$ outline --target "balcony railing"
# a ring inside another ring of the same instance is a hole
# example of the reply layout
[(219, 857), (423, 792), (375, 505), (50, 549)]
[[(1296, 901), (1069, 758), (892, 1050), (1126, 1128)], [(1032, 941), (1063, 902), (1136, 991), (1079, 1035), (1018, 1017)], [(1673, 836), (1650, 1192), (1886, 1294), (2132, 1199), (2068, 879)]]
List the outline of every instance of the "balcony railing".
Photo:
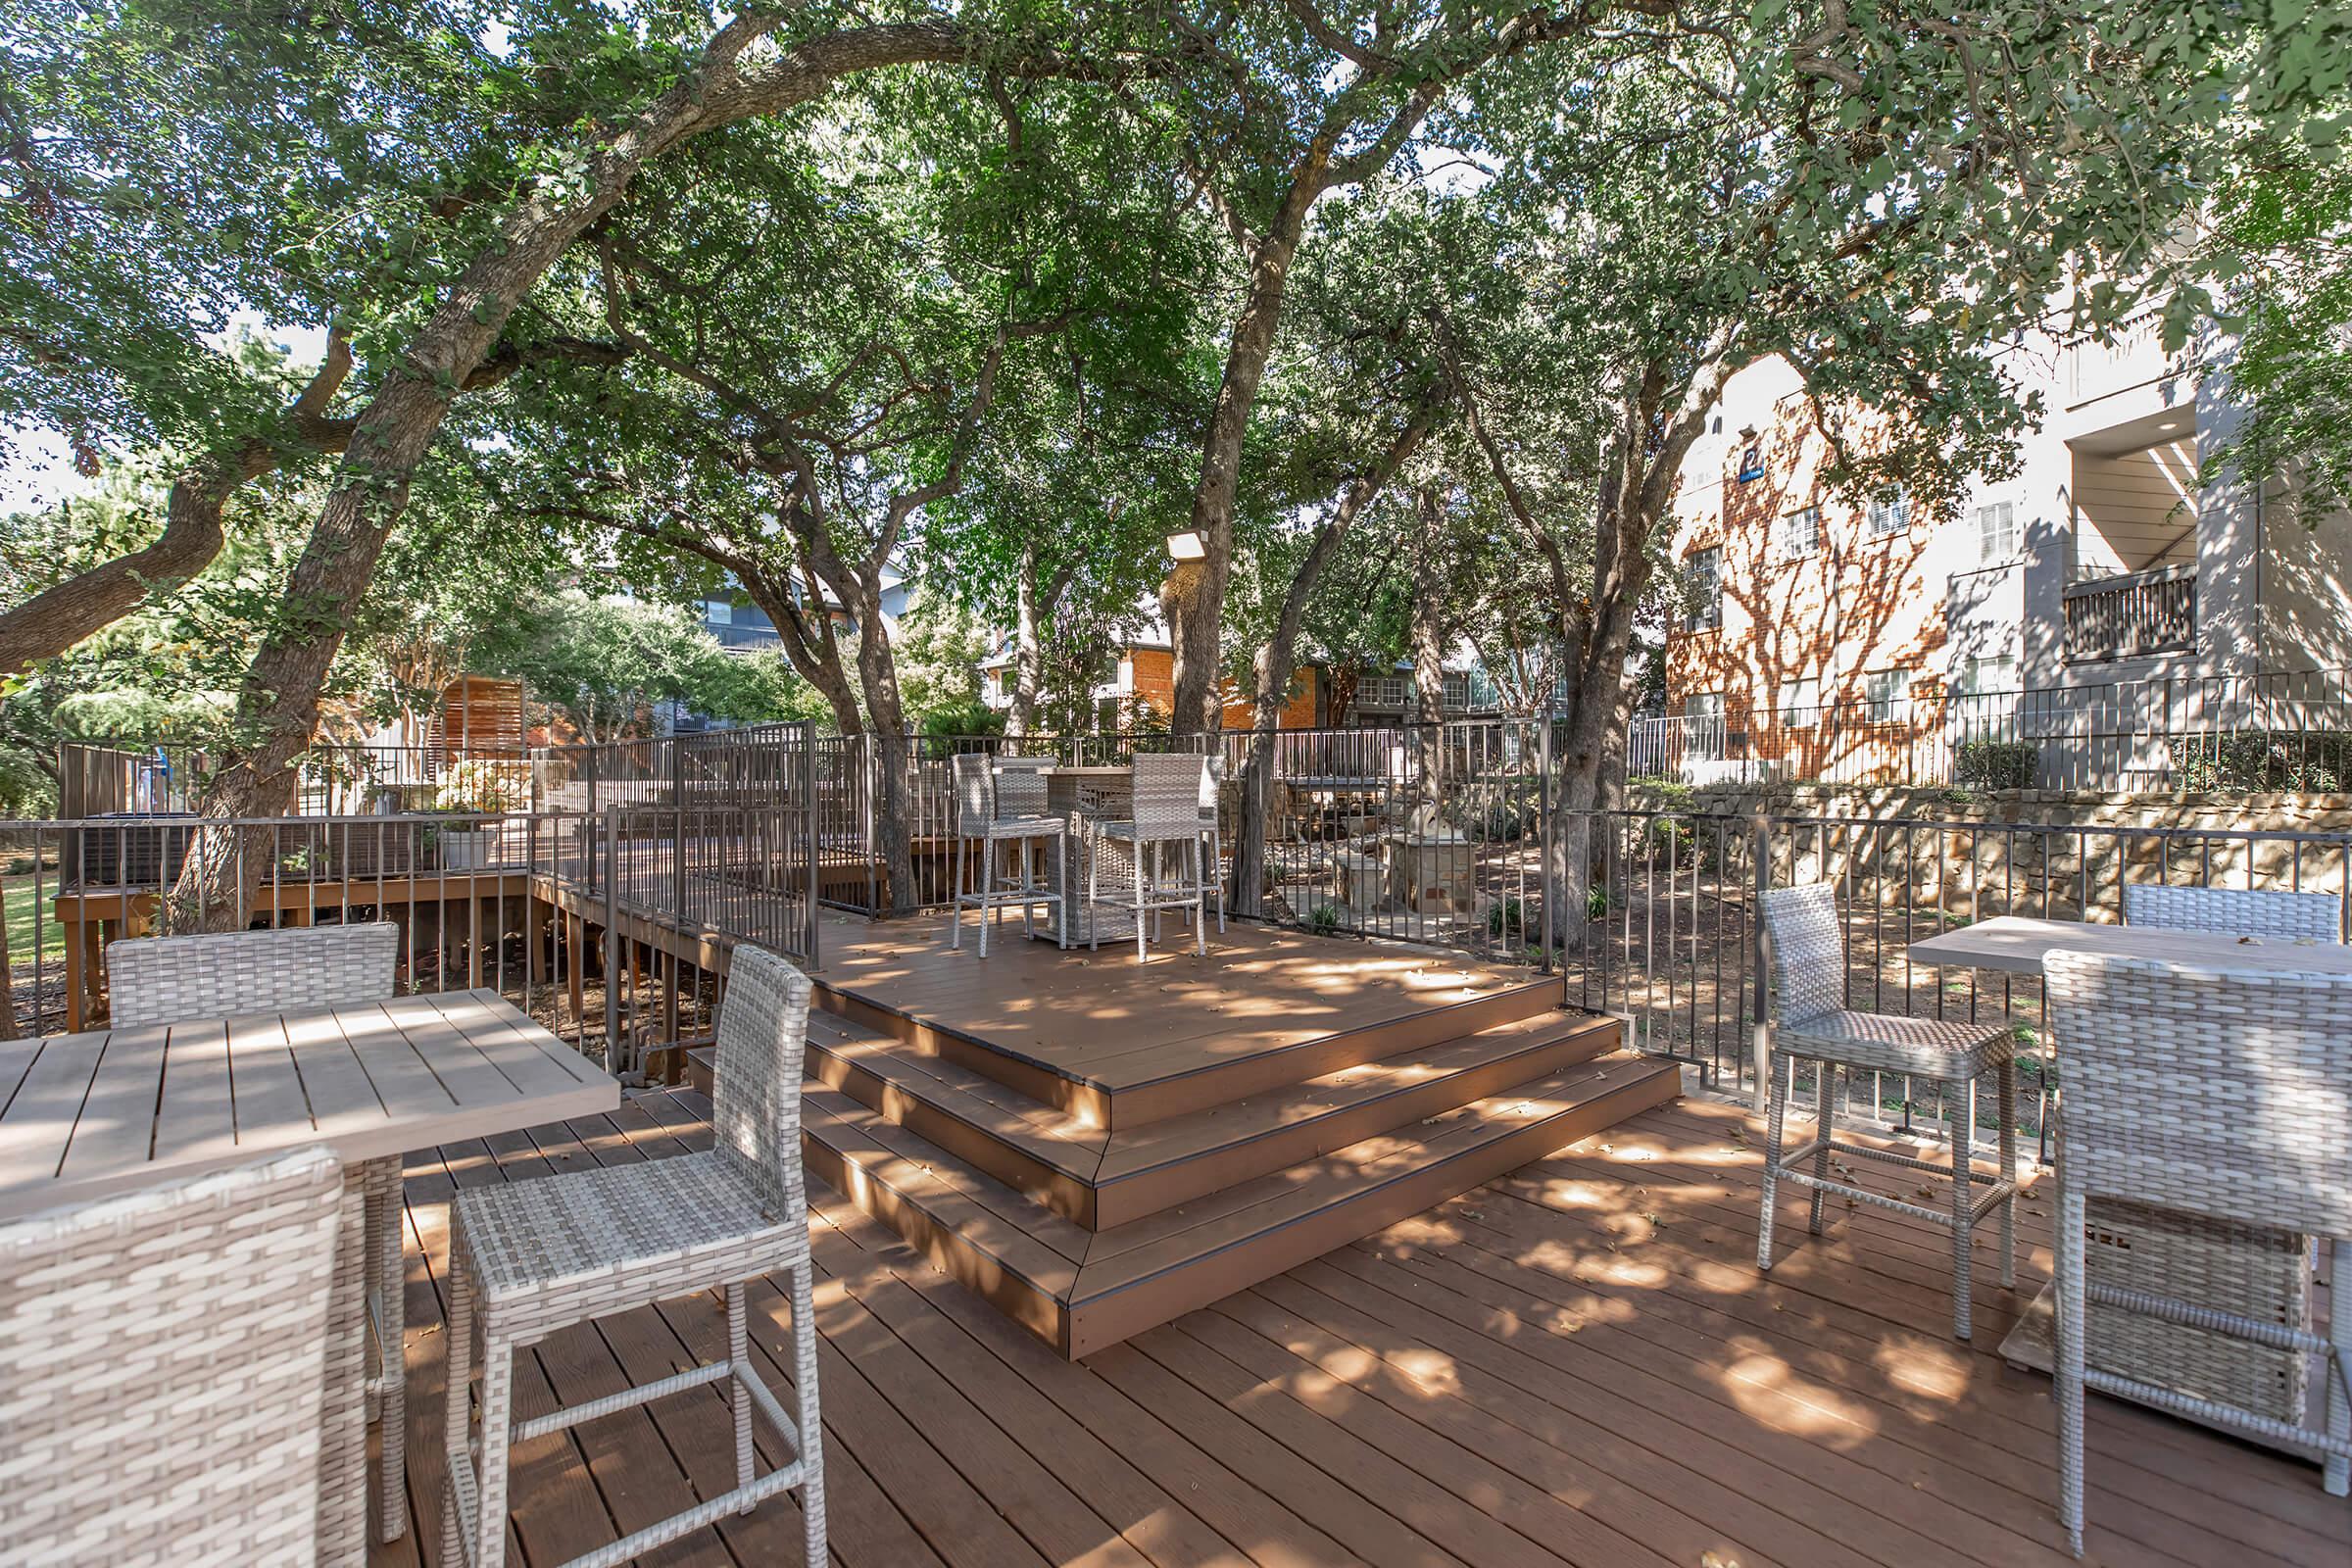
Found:
[(2196, 628), (2194, 564), (2182, 564), (2072, 585), (2065, 590), (2066, 657), (2071, 662), (2101, 662), (2167, 652), (2194, 650)]

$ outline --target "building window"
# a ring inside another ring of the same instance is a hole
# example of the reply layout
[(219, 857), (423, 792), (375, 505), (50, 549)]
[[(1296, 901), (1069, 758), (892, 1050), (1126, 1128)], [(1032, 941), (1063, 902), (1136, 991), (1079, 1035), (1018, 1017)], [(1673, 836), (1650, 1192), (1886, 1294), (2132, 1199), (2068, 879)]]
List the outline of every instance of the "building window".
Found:
[(1724, 748), (1724, 696), (1722, 692), (1690, 693), (1685, 699), (1683, 718), (1683, 742), (1685, 757), (1701, 760), (1721, 760)]
[(1444, 677), (1444, 693), (1443, 702), (1446, 709), (1459, 710), (1469, 708), (1470, 688), (1469, 675), (1465, 672), (1448, 672)]
[(2013, 692), (2018, 689), (2019, 660), (2015, 654), (1990, 657), (1972, 657), (1966, 661), (1959, 675), (1957, 689), (1961, 695), (1970, 696)]
[(1867, 721), (1876, 725), (1907, 721), (1911, 710), (1911, 689), (1916, 672), (1902, 669), (1891, 669), (1864, 673), (1863, 692), (1867, 708)]
[(1722, 624), (1722, 579), (1720, 547), (1711, 547), (1694, 553), (1689, 558), (1686, 566), (1687, 589), (1690, 605), (1685, 619), (1685, 631), (1717, 630)]
[(1909, 527), (1909, 502), (1906, 489), (1898, 485), (1890, 498), (1870, 502), (1866, 513), (1868, 534), (1875, 538), (1902, 532)]
[(1784, 683), (1780, 686), (1777, 706), (1782, 724), (1790, 728), (1810, 728), (1817, 722), (1820, 704), (1819, 678), (1804, 678)]
[(1776, 558), (1785, 562), (1811, 556), (1820, 550), (1822, 539), (1821, 512), (1818, 506), (1810, 506), (1783, 515), (1778, 521), (1776, 541)]
[(1974, 516), (1981, 565), (2007, 563), (2017, 555), (2019, 543), (2014, 505), (2006, 502), (1977, 508)]

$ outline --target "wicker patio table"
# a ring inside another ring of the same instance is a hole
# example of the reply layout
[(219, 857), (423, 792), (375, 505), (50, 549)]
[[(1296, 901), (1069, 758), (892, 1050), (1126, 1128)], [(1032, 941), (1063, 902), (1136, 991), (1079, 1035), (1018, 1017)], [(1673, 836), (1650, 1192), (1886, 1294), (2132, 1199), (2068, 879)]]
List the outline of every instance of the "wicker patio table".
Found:
[[(2309, 1238), (2104, 1200), (2093, 1200), (2086, 1260), (2093, 1277), (2114, 1286), (2196, 1297), (2199, 1304), (2305, 1329), (2314, 1306)], [(2352, 974), (2352, 947), (2308, 937), (2249, 936), (2237, 932), (2002, 916), (1957, 928), (1908, 946), (1913, 963), (2039, 974), (2046, 954), (2064, 951), (2325, 974)], [(2296, 1425), (2316, 1418), (2305, 1398), (2309, 1368), (2304, 1357), (2117, 1311), (2095, 1309), (2091, 1347), (2145, 1381), (2231, 1402)], [(2052, 1365), (2053, 1286), (2030, 1304), (2001, 1346), (2013, 1364), (2047, 1372)]]
[(616, 1109), (618, 1083), (491, 990), (401, 998), (312, 1012), (277, 1012), (0, 1042), (0, 1219), (257, 1159), (272, 1152), (324, 1143), (351, 1173), (331, 1308), (335, 1325), (321, 1487), (320, 1561), (359, 1564), (367, 1560), (367, 1360), (371, 1334), (382, 1363), (376, 1391), (385, 1407), (382, 1474), (374, 1491), (383, 1514), (403, 1497), (401, 1272), (396, 1258), (368, 1258), (360, 1200), (369, 1181), (389, 1181), (395, 1203), (404, 1152)]

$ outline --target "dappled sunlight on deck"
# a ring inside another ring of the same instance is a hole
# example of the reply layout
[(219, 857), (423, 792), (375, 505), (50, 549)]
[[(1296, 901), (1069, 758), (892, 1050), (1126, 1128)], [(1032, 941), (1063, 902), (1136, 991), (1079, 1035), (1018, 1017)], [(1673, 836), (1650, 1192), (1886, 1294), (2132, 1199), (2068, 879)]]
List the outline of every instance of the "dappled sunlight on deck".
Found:
[[(824, 1188), (814, 1200), (833, 1544), (843, 1568), (1064, 1568), (1068, 1565), (1443, 1568), (2066, 1568), (2054, 1520), (2047, 1385), (1987, 1353), (2046, 1271), (2047, 1219), (2028, 1207), (2018, 1292), (1982, 1266), (1976, 1347), (1944, 1338), (1943, 1237), (1897, 1214), (1833, 1212), (1825, 1236), (1805, 1236), (1801, 1201), (1784, 1210), (1784, 1250), (1769, 1279), (1754, 1269), (1755, 1133), (1737, 1109), (1689, 1101), (1660, 1108), (1072, 1365)], [(2093, 1401), (2091, 1562), (2115, 1568), (2304, 1568), (2352, 1559), (2352, 1513), (2320, 1492), (2316, 1472), (2128, 1406)], [(724, 1404), (698, 1391), (517, 1447), (514, 1521), (519, 1561), (557, 1559), (730, 1483)], [(612, 1117), (414, 1156), (409, 1164), (412, 1430), (438, 1432), (443, 1226), (451, 1188), (671, 1152), (706, 1141), (705, 1102), (680, 1094), (641, 1096)], [(696, 1297), (555, 1337), (524, 1357), (517, 1393), (525, 1413), (708, 1353), (724, 1336), (717, 1303)], [(747, 1565), (788, 1560), (800, 1524), (789, 1499), (686, 1542), (669, 1561)], [(439, 1540), (432, 1444), (416, 1443), (411, 1540), (376, 1551), (376, 1568), (432, 1560)], [(753, 1294), (753, 1343), (773, 1387), (786, 1390), (786, 1304), (765, 1285)]]

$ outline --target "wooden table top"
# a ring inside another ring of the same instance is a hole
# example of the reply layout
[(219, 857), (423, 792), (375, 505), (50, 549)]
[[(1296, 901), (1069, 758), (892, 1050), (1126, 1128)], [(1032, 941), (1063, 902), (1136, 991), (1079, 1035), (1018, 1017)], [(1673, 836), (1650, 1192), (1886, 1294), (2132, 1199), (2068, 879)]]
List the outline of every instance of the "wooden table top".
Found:
[(400, 998), (317, 1011), (261, 1014), (0, 1042), (0, 1217), (9, 1217), (323, 1142), (347, 1164), (618, 1108), (617, 1081), (491, 990)]
[(2078, 951), (2194, 963), (2225, 964), (2352, 976), (2352, 947), (2271, 938), (2253, 939), (2227, 932), (2156, 928), (2002, 916), (1960, 927), (1908, 946), (1908, 956), (1916, 963), (2039, 974), (2045, 955), (2053, 951)]

